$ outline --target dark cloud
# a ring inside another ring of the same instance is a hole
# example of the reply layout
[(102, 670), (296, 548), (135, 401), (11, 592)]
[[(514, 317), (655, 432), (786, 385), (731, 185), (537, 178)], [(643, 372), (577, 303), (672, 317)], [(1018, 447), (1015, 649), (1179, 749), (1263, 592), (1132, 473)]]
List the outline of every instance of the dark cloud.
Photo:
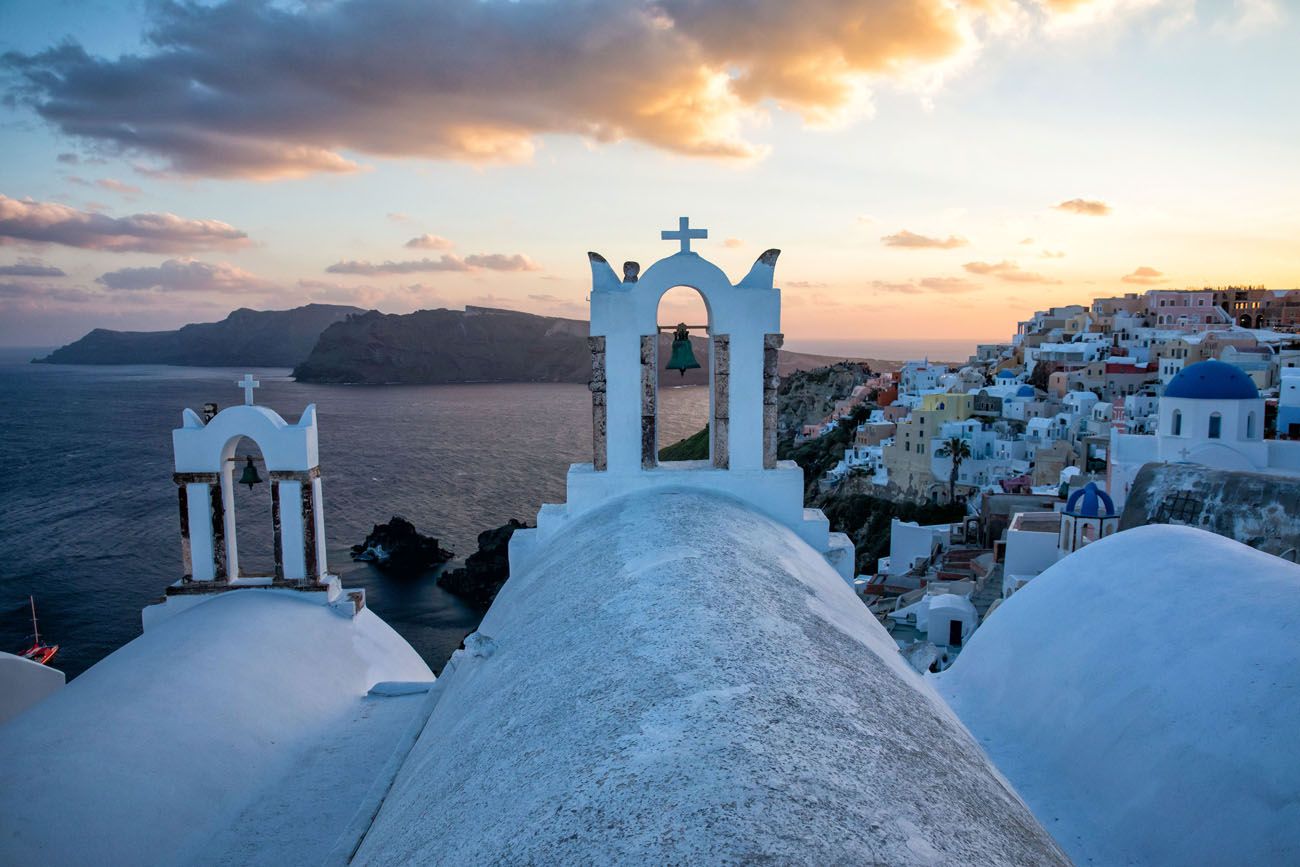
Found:
[(59, 204), (15, 199), (0, 194), (0, 244), (15, 242), (38, 244), (54, 244), (105, 251), (180, 252), (202, 249), (235, 248), (249, 243), (246, 234), (225, 223), (212, 220), (193, 220), (166, 213), (146, 213), (116, 218)]
[(83, 289), (72, 287), (52, 287), (24, 281), (5, 282), (0, 280), (0, 301), (11, 302), (32, 302), (53, 301), (66, 303), (79, 304), (94, 300), (99, 296)]
[(883, 236), (881, 240), (886, 246), (913, 249), (952, 249), (966, 246), (970, 243), (967, 239), (951, 235), (945, 239), (930, 237), (914, 233), (904, 229), (896, 234)]
[(963, 265), (965, 270), (974, 274), (992, 276), (1004, 281), (1013, 282), (1048, 284), (1056, 284), (1062, 282), (1034, 272), (1023, 271), (1017, 263), (1009, 260), (1004, 260), (996, 263), (978, 262), (970, 262)]
[(67, 275), (61, 268), (48, 265), (36, 259), (21, 258), (13, 265), (0, 265), (0, 276), (9, 277), (62, 277)]
[(1062, 202), (1054, 206), (1055, 209), (1087, 216), (1105, 216), (1112, 212), (1112, 207), (1102, 201), (1078, 198)]
[(1137, 268), (1131, 273), (1121, 278), (1122, 282), (1141, 285), (1153, 285), (1168, 282), (1168, 278), (1160, 271), (1148, 266), (1142, 266)]
[(528, 159), (542, 134), (570, 134), (601, 142), (633, 139), (676, 153), (727, 158), (754, 157), (762, 150), (742, 136), (745, 124), (774, 105), (820, 122), (858, 110), (870, 79), (902, 76), (950, 60), (975, 44), (989, 4), (925, 0), (662, 0), (558, 0), (550, 3), (467, 0), (349, 0), (287, 4), (263, 0), (231, 0), (213, 3), (163, 2), (148, 4), (147, 49), (113, 58), (96, 56), (70, 41), (36, 54), (10, 53), (2, 58), (13, 80), (8, 93), (63, 133), (102, 151), (161, 158), (172, 172), (219, 177), (271, 178), (360, 168), (346, 153), (482, 161)]
[(463, 257), (446, 253), (437, 259), (423, 258), (418, 260), (390, 261), (375, 263), (364, 261), (341, 261), (326, 268), (326, 273), (362, 275), (401, 274), (444, 271), (455, 272), (466, 272), (480, 270), (489, 270), (509, 272), (541, 270), (539, 266), (523, 254), (475, 254)]
[(158, 290), (170, 292), (203, 292), (207, 291), (233, 293), (265, 291), (273, 287), (270, 282), (227, 263), (211, 264), (191, 259), (173, 259), (162, 262), (159, 266), (126, 268), (106, 273), (97, 278), (97, 282), (113, 290)]

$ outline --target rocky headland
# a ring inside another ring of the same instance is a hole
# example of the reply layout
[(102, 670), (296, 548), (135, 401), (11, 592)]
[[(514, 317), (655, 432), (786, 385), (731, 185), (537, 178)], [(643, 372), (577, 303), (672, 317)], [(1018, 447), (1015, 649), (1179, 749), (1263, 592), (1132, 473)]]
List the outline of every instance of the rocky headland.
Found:
[(361, 311), (356, 307), (322, 304), (309, 304), (301, 307), (279, 311), (260, 311), (244, 308), (236, 309), (220, 322), (190, 324), (173, 331), (135, 332), (95, 329), (80, 339), (34, 361), (38, 363), (107, 365), (130, 364), (163, 364), (189, 366), (218, 366), (293, 367), (309, 354), (323, 331), (331, 325)]

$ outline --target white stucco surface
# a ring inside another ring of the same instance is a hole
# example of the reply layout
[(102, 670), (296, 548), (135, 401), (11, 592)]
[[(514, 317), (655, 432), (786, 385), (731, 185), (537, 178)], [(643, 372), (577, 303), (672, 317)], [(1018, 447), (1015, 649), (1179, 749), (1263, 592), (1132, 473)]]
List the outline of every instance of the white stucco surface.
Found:
[(1156, 525), (1127, 530), (1090, 544), (1051, 567), (992, 612), (950, 669), (936, 678), (938, 688), (1076, 863), (1168, 865), (1291, 864), (1300, 861), (1300, 751), (1295, 734), (1300, 705), (1300, 567), (1225, 538), (1192, 528)]
[(441, 698), (358, 852), (355, 864), (445, 863), (620, 864), (708, 863), (1059, 864), (1063, 857), (937, 695), (905, 663), (892, 640), (823, 558), (788, 529), (735, 501), (691, 491), (653, 491), (615, 500), (570, 523), (565, 533), (540, 546), (530, 568), (512, 576), (454, 666), (440, 681)]
[[(49, 865), (195, 863), (181, 854), (200, 851), (200, 862), (316, 863), (327, 852), (363, 790), (383, 763), (384, 744), (395, 742), (401, 724), (418, 710), (421, 698), (367, 699), (367, 690), (378, 681), (432, 680), (432, 674), (410, 646), (367, 608), (351, 619), (308, 600), (258, 591), (234, 591), (166, 620), (106, 658), (47, 700), (0, 729), (0, 863)], [(267, 845), (253, 857), (229, 849), (259, 835)], [(241, 831), (251, 805), (258, 804), (255, 830)]]
[(65, 685), (65, 674), (56, 669), (10, 653), (0, 652), (0, 724), (8, 720), (52, 695)]

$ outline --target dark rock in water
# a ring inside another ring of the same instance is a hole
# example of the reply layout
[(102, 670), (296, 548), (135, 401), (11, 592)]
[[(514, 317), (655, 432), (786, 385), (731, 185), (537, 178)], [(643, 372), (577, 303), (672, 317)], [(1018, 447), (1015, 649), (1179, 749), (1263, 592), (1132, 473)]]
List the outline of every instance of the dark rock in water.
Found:
[(511, 537), (517, 529), (528, 528), (526, 523), (511, 518), (507, 525), (480, 533), (478, 537), (478, 550), (466, 559), (464, 567), (445, 572), (437, 578), (438, 585), (473, 606), (484, 609), (488, 608), (509, 576), (508, 545)]
[(376, 525), (362, 544), (352, 546), (351, 555), (354, 560), (374, 563), (380, 568), (395, 572), (417, 572), (431, 569), (451, 559), (455, 554), (441, 547), (437, 539), (423, 535), (417, 531), (413, 524), (400, 516), (393, 516), (389, 523)]

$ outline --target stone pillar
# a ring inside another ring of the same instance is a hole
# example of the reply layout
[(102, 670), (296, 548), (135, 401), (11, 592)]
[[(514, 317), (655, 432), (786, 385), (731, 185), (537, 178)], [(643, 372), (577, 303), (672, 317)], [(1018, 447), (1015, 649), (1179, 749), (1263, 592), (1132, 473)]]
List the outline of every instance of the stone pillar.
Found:
[(302, 513), (304, 544), (304, 557), (306, 569), (306, 579), (310, 581), (320, 580), (317, 550), (317, 524), (315, 514), (315, 487), (310, 480), (304, 482), (301, 487), (302, 493)]
[(213, 514), (214, 504), (219, 504), (219, 478), (217, 473), (179, 473), (173, 473), (173, 481), (178, 485), (178, 499), (184, 581), (211, 581), (224, 576), (224, 549), (221, 545), (220, 529), (214, 539), (213, 528), (222, 528), (220, 512)]
[(595, 470), (604, 472), (607, 468), (607, 410), (605, 336), (588, 337), (588, 342), (592, 355), (592, 372), (588, 387), (592, 393), (593, 431), (593, 465)]
[(658, 334), (641, 335), (640, 357), (641, 367), (641, 463), (643, 469), (653, 469), (658, 465), (656, 424), (657, 402), (657, 352)]
[(730, 400), (730, 335), (711, 335), (712, 354), (713, 404), (713, 417), (711, 421), (711, 458), (713, 467), (726, 470), (729, 466)]
[(191, 581), (193, 571), (191, 549), (189, 515), (189, 507), (187, 485), (178, 481), (177, 486), (182, 555), (183, 580), (187, 582)]
[(278, 479), (272, 478), (269, 483), (271, 487), (273, 538), (274, 580), (282, 581), (285, 577), (283, 557), (282, 522), (281, 512), (280, 483)]
[(228, 569), (225, 527), (225, 496), (221, 485), (217, 483), (209, 486), (209, 491), (211, 506), (211, 524), (213, 559), (213, 570), (214, 580), (228, 580)]
[(320, 471), (318, 466), (306, 471), (288, 470), (274, 470), (270, 472), (272, 491), (275, 562), (275, 579), (293, 582), (316, 582), (322, 575), (321, 553), (324, 542), (323, 517), (321, 513), (323, 506), (319, 487)]
[(776, 468), (777, 461), (779, 408), (778, 393), (780, 384), (779, 363), (779, 350), (783, 343), (783, 334), (775, 333), (764, 335), (763, 384), (763, 468), (768, 469)]

